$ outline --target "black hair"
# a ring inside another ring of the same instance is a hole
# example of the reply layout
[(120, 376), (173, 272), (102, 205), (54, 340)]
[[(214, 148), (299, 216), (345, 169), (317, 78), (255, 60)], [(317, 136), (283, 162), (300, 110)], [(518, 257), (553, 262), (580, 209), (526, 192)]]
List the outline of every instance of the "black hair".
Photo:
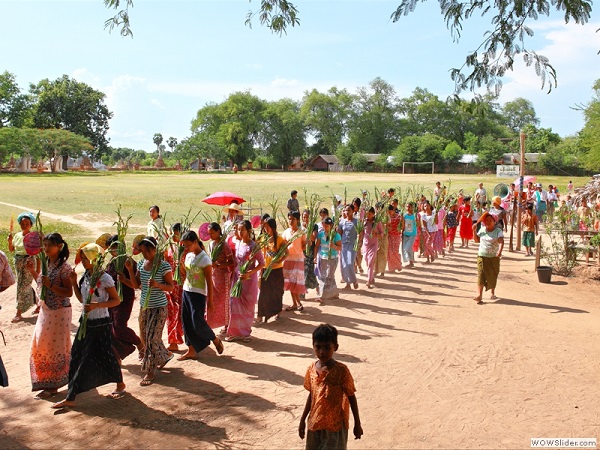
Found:
[(70, 252), (67, 244), (59, 233), (54, 232), (44, 236), (43, 241), (49, 241), (56, 245), (62, 245), (62, 248), (60, 249), (57, 262), (58, 262), (57, 266), (59, 267), (68, 260)]
[(107, 239), (105, 244), (107, 249), (111, 249), (115, 243), (118, 243), (118, 236), (119, 235), (116, 234), (112, 235)]
[(322, 208), (319, 210), (319, 214), (324, 214), (329, 215), (329, 210), (326, 208)]
[(215, 231), (219, 233), (219, 236), (222, 236), (223, 234), (221, 227), (217, 222), (211, 222), (209, 226), (209, 229)]
[(375, 209), (374, 207), (370, 207), (367, 212), (371, 212), (369, 213), (375, 214)]
[(298, 211), (292, 211), (288, 213), (288, 218), (292, 217), (299, 221), (300, 221), (300, 212)]
[(333, 219), (329, 217), (328, 217), (324, 219), (323, 224), (333, 225)]
[(290, 194), (292, 196), (298, 194), (297, 190), (292, 190)]
[(387, 209), (393, 211), (395, 210), (395, 207), (393, 205), (389, 205)]
[(278, 250), (277, 245), (278, 236), (277, 229), (277, 223), (275, 219), (273, 218), (269, 218), (266, 223), (271, 229), (273, 233), (273, 243), (275, 251), (277, 251)]
[(181, 223), (178, 222), (171, 225), (171, 231), (179, 233), (181, 233)]
[(250, 235), (251, 239), (254, 240), (255, 238), (254, 231), (251, 222), (247, 219), (240, 221), (239, 223), (243, 225)]
[(389, 188), (388, 191), (388, 193), (395, 193), (395, 189), (393, 188)]
[(270, 214), (266, 213), (264, 213), (261, 217), (261, 222), (263, 222), (267, 220), (271, 217)]
[(160, 209), (159, 206), (155, 205), (154, 205), (149, 208), (149, 211), (153, 209), (155, 209), (158, 214), (159, 219), (161, 217), (160, 213)]
[(316, 327), (312, 334), (312, 339), (314, 345), (315, 342), (330, 343), (338, 346), (338, 330), (333, 326), (329, 324), (321, 324)]
[(181, 236), (180, 240), (183, 241), (197, 242), (202, 250), (204, 251), (205, 249), (204, 245), (200, 239), (195, 231), (190, 230), (186, 232)]
[(356, 205), (359, 209), (360, 207), (362, 202), (360, 198), (356, 197), (352, 200), (352, 203)]
[(152, 248), (156, 249), (158, 244), (156, 239), (152, 236), (147, 236), (139, 242), (139, 247), (145, 247), (146, 249), (150, 249)]
[(530, 203), (528, 203), (526, 207), (528, 210), (533, 211), (533, 207), (534, 205)]

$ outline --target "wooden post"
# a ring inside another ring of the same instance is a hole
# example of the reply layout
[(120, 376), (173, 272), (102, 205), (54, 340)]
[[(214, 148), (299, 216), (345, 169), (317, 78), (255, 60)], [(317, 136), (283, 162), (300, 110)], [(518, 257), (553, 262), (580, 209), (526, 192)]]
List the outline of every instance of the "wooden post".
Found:
[(525, 141), (526, 135), (521, 132), (520, 135), (520, 183), (518, 199), (517, 230), (517, 241), (516, 250), (519, 251), (521, 250), (521, 239), (522, 235), (521, 231), (522, 227), (521, 222), (522, 212), (522, 197), (524, 180), (525, 170)]
[(535, 265), (534, 269), (536, 269), (540, 266), (541, 252), (541, 244), (542, 238), (543, 237), (539, 236), (536, 242), (535, 253)]

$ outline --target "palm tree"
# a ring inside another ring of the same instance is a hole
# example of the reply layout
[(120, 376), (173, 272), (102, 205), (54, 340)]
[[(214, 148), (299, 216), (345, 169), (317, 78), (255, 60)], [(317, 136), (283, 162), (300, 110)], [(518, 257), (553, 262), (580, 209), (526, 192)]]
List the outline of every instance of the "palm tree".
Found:
[(156, 146), (157, 146), (157, 150), (159, 154), (159, 158), (163, 157), (162, 156), (162, 153), (160, 149), (160, 145), (163, 141), (163, 138), (162, 134), (158, 133), (156, 133), (153, 137), (153, 141)]

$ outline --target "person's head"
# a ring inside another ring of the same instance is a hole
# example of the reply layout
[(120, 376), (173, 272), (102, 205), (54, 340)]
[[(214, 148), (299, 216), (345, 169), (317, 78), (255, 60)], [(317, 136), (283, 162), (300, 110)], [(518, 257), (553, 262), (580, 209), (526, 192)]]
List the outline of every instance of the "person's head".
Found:
[(406, 205), (406, 210), (408, 214), (413, 214), (414, 209), (413, 204), (412, 202), (408, 202)]
[(132, 254), (134, 255), (138, 255), (141, 253), (141, 249), (139, 245), (141, 241), (145, 238), (145, 235), (141, 234), (135, 236), (132, 245)]
[(78, 250), (80, 260), (83, 266), (87, 270), (92, 269), (98, 257), (102, 254), (103, 250), (100, 246), (94, 243), (90, 243), (83, 246)]
[(160, 208), (156, 205), (154, 205), (149, 208), (149, 215), (152, 220), (155, 220), (160, 217)]
[(440, 188), (441, 186), (441, 182), (437, 181), (439, 182), (436, 182), (436, 187)]
[(270, 214), (266, 213), (264, 213), (261, 217), (261, 223), (263, 223), (263, 224), (271, 217)]
[(344, 209), (345, 215), (347, 220), (352, 220), (353, 218), (354, 213), (354, 209), (352, 205), (347, 205)]
[(354, 209), (355, 212), (358, 212), (362, 203), (361, 199), (357, 197), (352, 200), (352, 205)]
[(145, 260), (153, 260), (156, 255), (157, 249), (157, 240), (152, 236), (146, 236), (140, 241), (139, 245), (141, 253)]
[(305, 209), (302, 213), (302, 222), (308, 224), (310, 217), (310, 211), (307, 209)]
[(275, 219), (270, 217), (271, 218), (267, 219), (264, 225), (264, 229), (266, 233), (270, 236), (276, 236), (277, 232), (277, 223)]
[(177, 223), (172, 224), (170, 228), (171, 228), (172, 238), (173, 242), (179, 242), (181, 237), (181, 223), (177, 222)]
[(238, 234), (240, 239), (246, 241), (251, 240), (252, 238), (252, 234), (253, 230), (252, 225), (249, 220), (242, 220), (244, 221), (240, 221), (237, 227)]
[(388, 205), (387, 212), (389, 216), (393, 216), (395, 213), (395, 207), (392, 205)]
[(323, 220), (329, 216), (329, 212), (327, 208), (321, 208), (319, 212), (319, 214), (322, 220)]
[(532, 213), (533, 211), (533, 204), (527, 204), (526, 208), (528, 213)]
[(480, 189), (483, 188), (483, 184), (484, 185), (481, 181), (479, 184), (479, 187)]
[(95, 243), (101, 247), (105, 250), (108, 248), (107, 240), (111, 237), (111, 234), (109, 233), (103, 233), (96, 239)]
[(44, 236), (43, 241), (43, 245), (45, 254), (51, 259), (56, 259), (59, 266), (69, 258), (69, 249), (67, 244), (59, 233), (51, 233)]
[(480, 219), (488, 231), (492, 231), (494, 229), (496, 225), (496, 221), (495, 217), (491, 214), (485, 212)]
[(457, 202), (454, 202), (450, 204), (450, 211), (454, 212), (458, 209), (458, 205)]
[(367, 217), (369, 220), (373, 220), (375, 216), (375, 209), (374, 207), (370, 207), (367, 211)]
[(363, 198), (363, 199), (367, 197), (368, 193), (366, 190), (361, 190), (361, 194)]
[(338, 205), (342, 202), (342, 198), (339, 194), (335, 194), (334, 196), (335, 200), (335, 204)]
[(118, 235), (115, 234), (110, 236), (109, 237), (106, 241), (106, 245), (105, 249), (114, 257), (118, 256), (117, 255), (118, 243), (119, 243), (118, 239)]
[(324, 219), (323, 223), (323, 227), (326, 232), (329, 232), (331, 229), (333, 225), (333, 220), (329, 217), (328, 217)]
[(510, 186), (510, 191), (514, 191), (516, 187), (515, 183), (511, 183)]
[(297, 190), (292, 190), (290, 194), (291, 198), (295, 199), (296, 198), (298, 194)]
[(204, 250), (204, 244), (199, 240), (198, 236), (195, 231), (189, 230), (184, 233), (181, 237), (180, 241), (186, 251), (191, 253), (198, 254)]
[(494, 196), (492, 199), (492, 205), (497, 208), (498, 207), (501, 205), (501, 198), (498, 196)]
[(396, 209), (397, 209), (399, 204), (399, 200), (396, 198), (394, 198), (391, 203), (395, 210)]
[(315, 328), (312, 334), (312, 343), (315, 355), (322, 364), (327, 364), (332, 359), (334, 354), (339, 349), (338, 340), (338, 332), (336, 328), (329, 324), (321, 324)]
[(470, 204), (471, 198), (470, 196), (467, 196), (463, 198), (463, 201), (466, 205)]
[(533, 182), (529, 181), (527, 185), (529, 189), (533, 188)]
[(223, 233), (220, 225), (216, 222), (211, 222), (209, 225), (208, 232), (211, 240), (215, 241), (220, 239), (221, 238)]
[(300, 223), (300, 215), (299, 211), (292, 211), (288, 213), (288, 219), (291, 227), (294, 228), (298, 228)]
[(19, 214), (17, 218), (17, 221), (22, 231), (27, 232), (28, 232), (35, 223), (36, 222), (35, 217), (32, 213), (28, 212), (26, 212)]
[(581, 202), (582, 207), (587, 207), (587, 201), (584, 197), (583, 199), (582, 197)]
[(393, 188), (389, 188), (388, 191), (388, 195), (389, 197), (393, 197), (395, 194), (395, 189)]
[(431, 214), (432, 212), (432, 206), (429, 201), (426, 201), (424, 204), (424, 210), (427, 214)]

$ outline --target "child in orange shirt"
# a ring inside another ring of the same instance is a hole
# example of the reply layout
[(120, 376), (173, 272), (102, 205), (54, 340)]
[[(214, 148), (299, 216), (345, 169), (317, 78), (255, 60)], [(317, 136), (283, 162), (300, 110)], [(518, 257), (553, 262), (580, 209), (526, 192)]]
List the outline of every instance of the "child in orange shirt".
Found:
[(535, 238), (538, 234), (539, 228), (537, 216), (533, 212), (533, 205), (528, 203), (525, 214), (522, 218), (523, 231), (522, 242), (526, 249), (526, 256), (533, 256), (532, 248), (535, 246)]
[(334, 360), (333, 356), (338, 347), (338, 332), (336, 328), (328, 324), (321, 324), (313, 332), (312, 337), (314, 350), (318, 360), (310, 365), (304, 378), (304, 387), (310, 392), (300, 422), (298, 430), (301, 440), (305, 437), (306, 420), (308, 415), (308, 428), (306, 444), (306, 449), (328, 448), (335, 449), (347, 449), (349, 422), (349, 412), (351, 408), (354, 419), (354, 433), (355, 439), (360, 439), (363, 433), (360, 420), (355, 391), (354, 381), (347, 366)]

